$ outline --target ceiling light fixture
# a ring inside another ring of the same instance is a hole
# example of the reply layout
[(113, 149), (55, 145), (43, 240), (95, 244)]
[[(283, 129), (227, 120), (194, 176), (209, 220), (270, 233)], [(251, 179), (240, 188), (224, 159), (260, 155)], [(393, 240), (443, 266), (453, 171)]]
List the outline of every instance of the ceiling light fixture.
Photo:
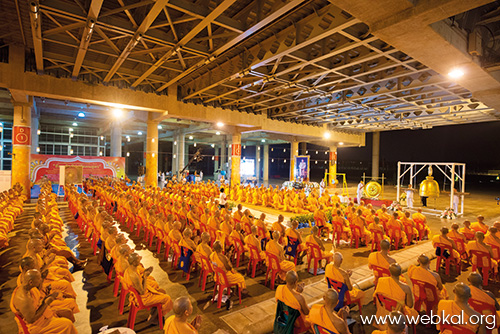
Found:
[(462, 69), (458, 68), (453, 68), (448, 74), (449, 77), (453, 79), (457, 79), (462, 77), (464, 75), (464, 71)]

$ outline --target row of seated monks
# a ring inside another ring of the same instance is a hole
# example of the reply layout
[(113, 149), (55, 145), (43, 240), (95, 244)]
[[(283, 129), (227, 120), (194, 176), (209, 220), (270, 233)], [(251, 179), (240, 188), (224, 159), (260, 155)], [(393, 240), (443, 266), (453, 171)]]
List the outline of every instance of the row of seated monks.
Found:
[(72, 272), (83, 269), (84, 262), (77, 259), (62, 239), (63, 222), (59, 215), (58, 207), (55, 194), (51, 194), (52, 189), (49, 183), (41, 184), (41, 193), (36, 205), (36, 211), (28, 234), (29, 239), (26, 245), (26, 252), (20, 261), (20, 273), (17, 280), (17, 286), (12, 293), (11, 302), (11, 310), (15, 313), (20, 332), (23, 333), (21, 326), (25, 325), (30, 334), (68, 334), (77, 333), (73, 324), (75, 320), (74, 316), (79, 310), (75, 300), (76, 294), (71, 284), (74, 280), (73, 274), (69, 269), (69, 263), (73, 264)]
[(8, 233), (13, 230), (14, 226), (14, 222), (17, 217), (23, 212), (23, 202), (27, 199), (22, 193), (22, 186), (17, 182), (11, 189), (4, 191), (0, 193), (0, 249), (7, 247), (9, 240)]

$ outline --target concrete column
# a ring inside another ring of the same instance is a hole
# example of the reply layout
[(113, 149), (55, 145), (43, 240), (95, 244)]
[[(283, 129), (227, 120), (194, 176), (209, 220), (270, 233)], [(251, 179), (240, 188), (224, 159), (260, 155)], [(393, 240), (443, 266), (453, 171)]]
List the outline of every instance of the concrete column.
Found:
[(378, 178), (379, 174), (379, 166), (380, 146), (380, 132), (373, 132), (372, 135), (372, 178)]
[(219, 164), (220, 162), (219, 158), (220, 152), (220, 147), (217, 145), (215, 145), (214, 152), (214, 173), (218, 168), (219, 170)]
[(261, 173), (260, 165), (262, 164), (260, 163), (261, 157), (261, 151), (262, 149), (260, 145), (257, 145), (256, 148), (255, 168), (256, 172), (256, 177), (258, 182), (260, 181)]
[(177, 170), (178, 174), (184, 167), (185, 163), (185, 138), (184, 134), (181, 133), (178, 138), (179, 138), (177, 145), (178, 147), (178, 152), (177, 156), (178, 160)]
[(220, 158), (221, 170), (226, 170), (227, 172), (227, 168), (226, 166), (228, 153), (227, 150), (227, 140), (225, 136), (224, 135), (221, 146), (221, 156)]
[(12, 157), (12, 171), (11, 182), (12, 186), (18, 183), (23, 187), (22, 195), (24, 195), (29, 199), (31, 197), (30, 190), (30, 164), (31, 142), (31, 105), (28, 103), (20, 103), (14, 102), (14, 113), (12, 139), (13, 146)]
[(263, 183), (267, 184), (267, 183), (269, 180), (269, 145), (267, 144), (266, 143), (263, 147), (263, 154), (264, 158), (263, 165)]
[(295, 179), (295, 159), (294, 157), (298, 155), (298, 150), (299, 142), (295, 141), (293, 141), (292, 143), (291, 141), (290, 156), (290, 181), (294, 181)]
[(110, 148), (110, 152), (112, 157), (121, 157), (122, 155), (122, 129), (121, 122), (117, 121), (114, 121), (111, 126), (111, 135)]
[(39, 115), (35, 109), (36, 108), (32, 107), (31, 114), (31, 153), (34, 154), (38, 154), (40, 153), (36, 151), (39, 146), (39, 137), (38, 133), (39, 127)]
[(329, 171), (328, 169), (329, 174), (328, 185), (332, 185), (336, 179), (337, 165), (337, 147), (333, 145), (329, 147)]
[(177, 174), (178, 168), (178, 140), (179, 136), (177, 132), (175, 133), (174, 133), (172, 145), (172, 174), (175, 175)]
[(307, 143), (305, 142), (300, 142), (300, 151), (299, 149), (300, 155), (306, 155), (307, 147)]
[(237, 133), (239, 134), (233, 134), (232, 138), (232, 142), (231, 169), (231, 185), (239, 185), (240, 183), (240, 173), (241, 151), (241, 134)]
[[(157, 187), (158, 185), (158, 125), (158, 121), (148, 120), (147, 124), (146, 157), (146, 172), (145, 185)], [(153, 116), (151, 111), (149, 117)]]

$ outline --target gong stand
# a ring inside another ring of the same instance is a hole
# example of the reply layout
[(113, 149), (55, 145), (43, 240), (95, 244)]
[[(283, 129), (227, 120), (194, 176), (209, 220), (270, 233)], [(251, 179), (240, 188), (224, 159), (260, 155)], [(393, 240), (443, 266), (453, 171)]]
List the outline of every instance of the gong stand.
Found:
[[(461, 199), (459, 210), (461, 212), (456, 212), (457, 216), (463, 216), (464, 212), (465, 179), (466, 163), (446, 162), (437, 163), (435, 162), (398, 162), (397, 173), (397, 196), (396, 201), (399, 202), (401, 189), (405, 189), (407, 187), (402, 187), (405, 175), (409, 176), (409, 180), (406, 184), (411, 184), (418, 191), (417, 182), (417, 177), (421, 171), (427, 171), (427, 167), (432, 167), (436, 171), (440, 171), (450, 182), (450, 201), (449, 208), (453, 208), (453, 199), (455, 192), (455, 188), (457, 185)], [(437, 214), (441, 214), (442, 210), (447, 209), (445, 208), (440, 210), (434, 209), (427, 209)], [(434, 203), (436, 203), (436, 199), (434, 199)], [(449, 193), (446, 190), (445, 193)]]

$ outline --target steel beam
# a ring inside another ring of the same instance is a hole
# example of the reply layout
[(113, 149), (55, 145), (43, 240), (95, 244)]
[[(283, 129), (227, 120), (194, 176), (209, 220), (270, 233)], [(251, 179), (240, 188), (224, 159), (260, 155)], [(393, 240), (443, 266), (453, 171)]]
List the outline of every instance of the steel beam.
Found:
[(42, 32), (41, 33), (42, 21), (42, 17), (39, 4), (37, 0), (29, 2), (30, 14), (30, 19), (33, 42), (37, 72), (40, 74), (42, 74), (44, 70), (43, 57)]

